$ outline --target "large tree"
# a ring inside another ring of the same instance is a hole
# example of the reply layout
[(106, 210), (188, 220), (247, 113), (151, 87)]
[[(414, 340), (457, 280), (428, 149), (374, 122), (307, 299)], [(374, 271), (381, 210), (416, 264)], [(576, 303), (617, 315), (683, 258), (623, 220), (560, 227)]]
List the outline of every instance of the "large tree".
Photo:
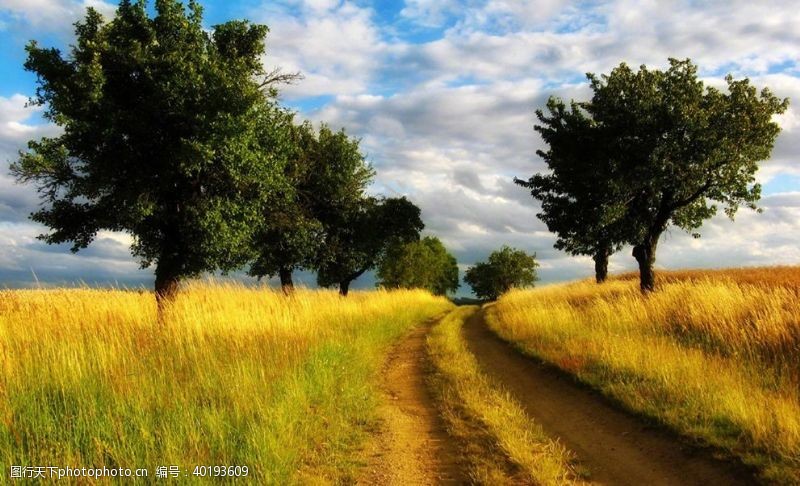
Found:
[(285, 183), (272, 199), (266, 200), (263, 211), (264, 217), (255, 236), (254, 245), (257, 253), (248, 273), (259, 278), (278, 276), (284, 293), (289, 295), (294, 289), (292, 274), (297, 269), (313, 269), (316, 264), (319, 250), (324, 239), (324, 228), (314, 213), (314, 208), (323, 204), (316, 200), (325, 195), (312, 190), (316, 183), (314, 179), (318, 177), (318, 164), (325, 162), (318, 157), (318, 141), (312, 125), (307, 122), (297, 126), (292, 124), (292, 116), (286, 113), (283, 129), (288, 131), (291, 141), (288, 145), (285, 170)]
[(318, 270), (318, 284), (324, 287), (338, 285), (341, 294), (346, 296), (353, 281), (376, 266), (382, 259), (387, 250), (396, 245), (418, 240), (420, 231), (424, 228), (420, 215), (420, 209), (405, 198), (385, 198), (364, 197), (353, 210), (340, 213), (336, 219), (336, 224), (325, 225), (326, 239)]
[(235, 269), (250, 257), (252, 231), (260, 217), (260, 202), (280, 177), (283, 163), (272, 145), (281, 141), (262, 126), (271, 124), (276, 109), (267, 99), (263, 80), (271, 75), (261, 68), (267, 27), (234, 20), (207, 31), (202, 24), (202, 9), (196, 1), (156, 0), (154, 17), (148, 14), (147, 1), (121, 1), (113, 20), (107, 22), (92, 8), (76, 27), (77, 41), (66, 56), (57, 49), (40, 47), (34, 40), (27, 47), (26, 69), (38, 75), (38, 87), (32, 103), (46, 106), (45, 117), (63, 129), (60, 136), (31, 141), (12, 169), (19, 181), (36, 183), (44, 204), (31, 218), (52, 230), (41, 238), (50, 243), (72, 242), (74, 252), (89, 245), (100, 230), (125, 231), (134, 237), (132, 251), (144, 267), (155, 265), (155, 289), (160, 302), (175, 291), (180, 280), (206, 271)]
[(609, 257), (621, 248), (624, 242), (628, 226), (621, 217), (624, 212), (624, 205), (616, 167), (610, 164), (602, 131), (586, 111), (587, 103), (572, 102), (568, 108), (562, 100), (550, 97), (547, 104), (547, 115), (541, 110), (536, 111), (539, 122), (536, 127), (548, 149), (536, 151), (548, 166), (549, 172), (536, 174), (527, 180), (514, 179), (517, 184), (530, 190), (533, 197), (541, 202), (542, 209), (538, 216), (557, 237), (555, 247), (574, 255), (589, 255), (594, 259), (596, 280), (600, 284), (607, 279)]
[(438, 238), (429, 236), (417, 241), (392, 246), (386, 252), (377, 269), (378, 285), (385, 288), (420, 288), (425, 289), (436, 295), (446, 295), (450, 292), (455, 292), (459, 287), (459, 273), (456, 259), (447, 250)]
[(474, 293), (480, 298), (490, 300), (495, 300), (504, 293), (513, 288), (531, 287), (538, 279), (536, 269), (539, 265), (534, 254), (528, 254), (521, 250), (504, 246), (499, 250), (491, 253), (487, 261), (477, 263), (466, 271), (464, 280), (472, 287)]
[(787, 110), (789, 100), (777, 98), (766, 88), (758, 92), (747, 79), (737, 80), (726, 76), (727, 90), (722, 90), (705, 85), (697, 76), (697, 67), (688, 60), (671, 60), (668, 70), (650, 70), (643, 66), (635, 72), (624, 63), (603, 76), (588, 75), (594, 95), (585, 108), (595, 123), (600, 126), (607, 144), (606, 163), (615, 168), (616, 186), (624, 189), (625, 223), (631, 232), (629, 240), (640, 269), (640, 284), (643, 291), (652, 291), (655, 286), (654, 266), (659, 239), (670, 224), (692, 233), (721, 206), (731, 219), (742, 205), (755, 209), (760, 195), (760, 186), (754, 181), (759, 162), (768, 159), (780, 129), (772, 117)]

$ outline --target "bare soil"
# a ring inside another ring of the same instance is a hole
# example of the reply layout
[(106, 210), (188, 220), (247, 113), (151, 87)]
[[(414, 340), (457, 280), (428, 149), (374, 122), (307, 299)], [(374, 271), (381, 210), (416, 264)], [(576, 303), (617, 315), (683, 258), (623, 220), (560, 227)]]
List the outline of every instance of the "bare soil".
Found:
[(577, 384), (574, 378), (534, 359), (524, 356), (510, 344), (502, 340), (486, 327), (483, 311), (475, 313), (465, 324), (464, 331), (470, 352), (474, 353), (482, 369), (514, 396), (533, 419), (540, 423), (546, 433), (559, 440), (578, 457), (580, 471), (585, 472), (587, 480), (602, 484), (625, 485), (734, 485), (755, 483), (752, 472), (741, 465), (714, 457), (711, 451), (690, 445), (676, 435), (623, 411), (601, 395)]
[(382, 423), (378, 436), (368, 448), (368, 465), (358, 484), (369, 485), (411, 485), (464, 484), (468, 482), (459, 466), (457, 444), (447, 433), (437, 411), (435, 403), (427, 389), (425, 376), (429, 368), (425, 340), (430, 324), (417, 328), (399, 343), (388, 357), (383, 373), (384, 402), (379, 411)]

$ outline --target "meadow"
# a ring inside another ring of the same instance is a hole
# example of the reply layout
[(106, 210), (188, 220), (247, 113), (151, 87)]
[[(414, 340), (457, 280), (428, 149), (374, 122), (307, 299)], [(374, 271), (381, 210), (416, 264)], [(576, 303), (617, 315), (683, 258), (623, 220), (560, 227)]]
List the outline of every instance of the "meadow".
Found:
[(354, 292), (345, 300), (334, 292), (300, 290), (289, 298), (266, 288), (248, 288), (235, 284), (207, 283), (188, 285), (168, 307), (159, 325), (153, 293), (117, 290), (25, 290), (0, 292), (0, 466), (6, 473), (11, 465), (149, 468), (151, 479), (157, 466), (179, 466), (191, 481), (194, 466), (247, 465), (251, 482), (278, 484), (351, 481), (358, 468), (356, 452), (376, 422), (377, 374), (388, 347), (413, 326), (453, 307), (448, 301), (422, 291)]
[(800, 267), (706, 271), (661, 272), (659, 288), (654, 294), (641, 295), (635, 275), (621, 275), (602, 285), (587, 281), (547, 286), (538, 289), (512, 291), (487, 310), (487, 320), (494, 331), (526, 353), (553, 364), (618, 402), (621, 406), (690, 437), (699, 445), (711, 445), (755, 468), (763, 481), (785, 484), (800, 483), (800, 277)]

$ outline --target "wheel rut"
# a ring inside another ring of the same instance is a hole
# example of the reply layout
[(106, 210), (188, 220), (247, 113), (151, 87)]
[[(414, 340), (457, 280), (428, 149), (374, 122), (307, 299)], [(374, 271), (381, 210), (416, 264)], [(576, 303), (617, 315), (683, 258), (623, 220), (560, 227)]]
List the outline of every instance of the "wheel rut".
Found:
[(475, 313), (466, 323), (463, 331), (470, 350), (476, 357), (483, 371), (512, 394), (530, 416), (542, 426), (546, 433), (559, 440), (577, 456), (580, 470), (586, 472), (588, 480), (595, 483), (614, 485), (735, 485), (755, 484), (751, 471), (741, 465), (714, 458), (709, 451), (685, 444), (675, 435), (656, 427), (649, 426), (641, 419), (618, 409), (602, 396), (577, 384), (571, 377), (521, 353), (493, 333), (485, 324), (484, 311)]
[(357, 483), (365, 485), (413, 485), (466, 484), (469, 479), (464, 477), (458, 461), (458, 446), (447, 433), (426, 383), (428, 362), (425, 339), (432, 323), (416, 328), (393, 349), (386, 362), (383, 372), (384, 403), (379, 410), (382, 424), (379, 435), (370, 448), (368, 463), (364, 476)]

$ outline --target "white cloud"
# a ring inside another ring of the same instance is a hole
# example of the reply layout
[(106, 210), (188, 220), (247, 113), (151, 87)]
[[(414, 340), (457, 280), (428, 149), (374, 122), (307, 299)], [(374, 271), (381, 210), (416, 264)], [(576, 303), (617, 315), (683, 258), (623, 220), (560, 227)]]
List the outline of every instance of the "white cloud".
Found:
[(289, 3), (300, 10), (300, 15), (295, 15), (278, 5), (265, 4), (252, 12), (254, 20), (268, 24), (271, 30), (267, 42), (268, 51), (264, 62), (269, 66), (278, 66), (288, 72), (300, 71), (305, 77), (303, 82), (286, 88), (282, 93), (291, 98), (337, 94), (363, 93), (368, 87), (373, 74), (379, 67), (387, 46), (381, 39), (380, 32), (374, 23), (372, 10), (348, 1), (320, 0), (307, 0)]
[(44, 28), (61, 32), (68, 31), (72, 28), (72, 24), (83, 16), (87, 7), (93, 7), (107, 18), (113, 17), (116, 7), (110, 3), (102, 0), (0, 0), (0, 13), (9, 14), (15, 22), (17, 27), (24, 27), (18, 23), (28, 24), (31, 28)]

